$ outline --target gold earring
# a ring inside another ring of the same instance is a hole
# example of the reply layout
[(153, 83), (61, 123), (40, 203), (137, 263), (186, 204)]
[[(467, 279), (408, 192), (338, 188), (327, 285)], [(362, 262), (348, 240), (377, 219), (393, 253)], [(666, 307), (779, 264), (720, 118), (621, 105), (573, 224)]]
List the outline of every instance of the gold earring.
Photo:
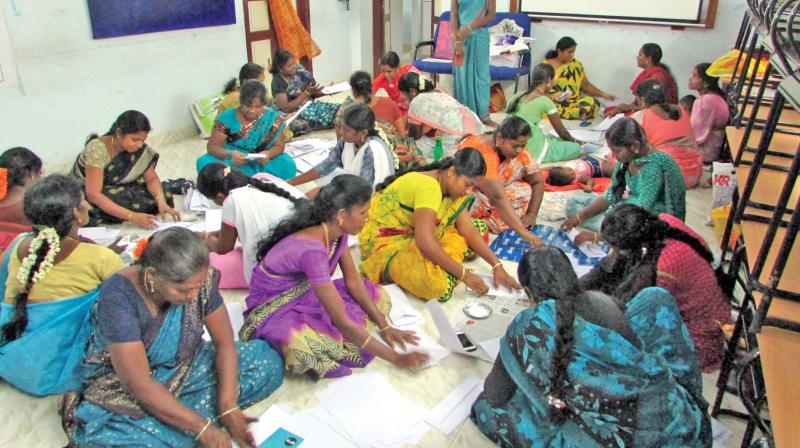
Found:
[(341, 217), (338, 219), (338, 223), (339, 227), (342, 227), (343, 225), (343, 220)]

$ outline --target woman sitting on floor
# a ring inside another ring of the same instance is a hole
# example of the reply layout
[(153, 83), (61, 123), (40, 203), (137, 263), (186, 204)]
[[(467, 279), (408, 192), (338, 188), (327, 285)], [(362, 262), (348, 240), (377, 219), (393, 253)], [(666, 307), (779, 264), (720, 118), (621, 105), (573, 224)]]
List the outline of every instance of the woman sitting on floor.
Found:
[[(271, 346), (283, 354), (287, 369), (297, 374), (307, 374), (315, 379), (348, 376), (352, 368), (365, 366), (377, 355), (399, 367), (412, 370), (424, 363), (428, 356), (421, 353), (400, 354), (391, 349), (397, 344), (404, 348), (407, 343), (416, 345), (418, 338), (413, 332), (394, 329), (386, 319), (389, 309), (388, 296), (372, 283), (361, 278), (348, 249), (348, 235), (358, 234), (366, 220), (372, 189), (368, 183), (356, 176), (344, 174), (333, 179), (331, 183), (322, 188), (314, 200), (297, 203), (293, 215), (274, 229), (270, 236), (258, 244), (258, 267), (254, 270), (247, 302), (246, 321), (240, 333), (241, 340), (256, 338), (268, 341)], [(377, 329), (388, 346), (371, 337), (371, 329)], [(337, 265), (342, 269), (343, 279), (331, 280)]]
[[(655, 80), (663, 87), (666, 100), (669, 104), (678, 104), (678, 90), (677, 85), (670, 71), (669, 67), (661, 62), (663, 54), (660, 45), (653, 43), (646, 43), (640, 49), (637, 56), (637, 66), (643, 70), (636, 78), (629, 88), (631, 92), (636, 98), (638, 86), (646, 80), (651, 79)], [(632, 113), (643, 109), (645, 106), (634, 99), (633, 103), (616, 105), (605, 112), (605, 116), (612, 116), (619, 113)]]
[(401, 92), (399, 88), (399, 81), (405, 74), (411, 71), (416, 71), (412, 64), (400, 65), (400, 59), (397, 53), (393, 51), (390, 51), (381, 56), (379, 62), (381, 73), (377, 76), (372, 84), (372, 93), (375, 94), (382, 89), (386, 92), (391, 100), (397, 107), (403, 116), (408, 112), (409, 106), (409, 101)]
[(606, 135), (607, 143), (617, 161), (612, 176), (611, 185), (602, 197), (582, 192), (573, 196), (566, 203), (567, 220), (561, 225), (563, 230), (568, 231), (577, 226), (592, 230), (599, 230), (604, 214), (609, 208), (624, 203), (638, 205), (656, 213), (667, 213), (684, 221), (686, 212), (685, 195), (685, 184), (679, 167), (668, 154), (655, 150), (648, 142), (644, 131), (636, 121), (630, 118), (624, 118), (612, 124)]
[(574, 56), (577, 46), (576, 41), (567, 35), (558, 40), (555, 49), (547, 51), (544, 61), (555, 69), (555, 79), (549, 92), (549, 96), (555, 98), (563, 95), (567, 95), (563, 100), (557, 101), (558, 113), (561, 118), (572, 120), (592, 120), (600, 109), (595, 97), (599, 97), (608, 100), (614, 100), (615, 96), (604, 92), (590, 83), (583, 66)]
[(491, 232), (500, 233), (509, 228), (516, 230), (524, 239), (535, 245), (542, 244), (541, 240), (526, 229), (535, 225), (544, 190), (544, 180), (536, 163), (525, 148), (531, 132), (530, 127), (523, 119), (516, 117), (508, 117), (500, 125), (495, 132), (470, 136), (463, 140), (459, 145), (459, 149), (468, 148), (476, 149), (481, 155), (487, 168), (485, 176), (474, 179), (473, 183), (477, 190), (474, 194), (475, 200), (470, 211), (472, 218), (485, 220)]
[[(581, 156), (581, 144), (571, 136), (559, 117), (557, 106), (547, 94), (552, 88), (555, 71), (550, 64), (539, 64), (533, 68), (531, 85), (528, 91), (515, 95), (510, 101), (507, 107), (507, 113), (522, 118), (531, 126), (531, 136), (527, 143), (527, 149), (537, 163), (547, 163), (575, 159)], [(539, 126), (543, 116), (547, 116), (554, 130), (558, 133), (559, 137), (546, 134)]]
[[(433, 82), (424, 76), (410, 71), (402, 77), (398, 85), (401, 92), (409, 100), (408, 125), (408, 136), (416, 140), (416, 146), (424, 158), (428, 160), (437, 160), (442, 157), (452, 156), (456, 150), (457, 144), (464, 136), (481, 133), (484, 129), (483, 124), (478, 116), (471, 110), (457, 101), (452, 96), (436, 90)], [(435, 154), (436, 140), (440, 139), (442, 144), (442, 154)]]
[(34, 233), (21, 235), (11, 244), (0, 262), (0, 293), (4, 300), (0, 308), (0, 322), (2, 326), (0, 344), (0, 378), (25, 392), (39, 396), (64, 393), (69, 390), (77, 390), (81, 384), (80, 364), (83, 358), (83, 350), (92, 330), (89, 320), (90, 309), (98, 294), (98, 286), (124, 265), (117, 254), (105, 247), (78, 241), (78, 229), (88, 222), (89, 205), (85, 200), (79, 184), (71, 177), (60, 175), (50, 175), (35, 183), (24, 195), (24, 212), (35, 228)]
[[(271, 86), (275, 107), (285, 113), (291, 113), (296, 111), (308, 101), (324, 96), (313, 75), (297, 62), (297, 58), (290, 52), (284, 49), (278, 49), (274, 56), (270, 72), (273, 76)], [(296, 136), (316, 130), (333, 128), (333, 120), (340, 105), (336, 103), (314, 101), (291, 123), (291, 128)]]
[(207, 153), (199, 158), (196, 163), (198, 173), (209, 163), (222, 163), (240, 171), (249, 176), (261, 173), (269, 173), (284, 179), (293, 178), (296, 172), (295, 162), (289, 155), (284, 153), (284, 118), (274, 109), (266, 106), (266, 89), (260, 81), (248, 80), (240, 87), (240, 107), (229, 109), (217, 116), (212, 134), (207, 143)]
[[(674, 296), (681, 314), (693, 341), (701, 369), (706, 373), (719, 369), (725, 348), (725, 342), (721, 326), (731, 320), (731, 308), (730, 301), (721, 288), (713, 267), (713, 256), (702, 238), (677, 218), (664, 213), (657, 215), (635, 205), (625, 204), (617, 207), (603, 221), (601, 237), (612, 247), (612, 252), (580, 280), (585, 289), (596, 289), (614, 295), (625, 302), (644, 288), (654, 286), (665, 288)], [(598, 238), (584, 233), (578, 236), (578, 242)]]
[(28, 148), (16, 147), (7, 150), (0, 155), (0, 251), (5, 250), (14, 238), (19, 234), (31, 230), (31, 223), (25, 215), (23, 208), (23, 199), (26, 191), (40, 178), (43, 168), (42, 160)]
[(290, 185), (302, 185), (308, 182), (314, 181), (324, 176), (334, 177), (343, 173), (355, 175), (360, 177), (372, 185), (382, 182), (386, 177), (395, 173), (396, 164), (392, 152), (375, 127), (375, 115), (367, 104), (354, 104), (345, 111), (342, 118), (342, 136), (324, 161), (320, 162), (317, 166), (289, 181)]
[[(95, 327), (84, 361), (84, 389), (65, 396), (61, 409), (63, 423), (70, 441), (82, 447), (118, 445), (137, 446), (230, 446), (232, 439), (240, 446), (255, 447), (247, 425), (253, 422), (240, 410), (268, 397), (283, 381), (283, 364), (279, 356), (263, 341), (235, 343), (227, 310), (217, 287), (219, 275), (208, 265), (208, 251), (199, 238), (187, 229), (174, 227), (152, 234), (137, 264), (124, 269), (104, 283), (92, 317)], [(201, 340), (205, 325), (211, 337), (211, 344)]]
[(695, 141), (694, 134), (689, 116), (677, 105), (667, 104), (663, 87), (656, 81), (652, 79), (640, 83), (637, 89), (637, 102), (646, 107), (632, 116), (643, 128), (650, 144), (657, 150), (670, 155), (680, 168), (687, 188), (693, 188), (698, 184), (703, 172), (703, 161), (702, 154)]
[(450, 300), (454, 287), (462, 281), (472, 290), (482, 294), (489, 290), (483, 280), (462, 264), (469, 248), (493, 267), (494, 284), (519, 289), (519, 285), (507, 273), (474, 225), (467, 211), (472, 203), (472, 197), (468, 194), (478, 178), (486, 175), (486, 163), (478, 151), (471, 148), (460, 149), (454, 156), (388, 178), (379, 185), (370, 205), (369, 220), (359, 235), (362, 265), (361, 269), (367, 278), (376, 283), (395, 283), (421, 299), (445, 301)]
[[(246, 81), (251, 79), (259, 81), (263, 83), (265, 79), (265, 70), (263, 66), (255, 63), (246, 63), (241, 68), (239, 72), (238, 83), (236, 78), (231, 79), (225, 86), (223, 92), (225, 95), (218, 107), (218, 113), (221, 114), (226, 110), (232, 108), (238, 108), (240, 105), (240, 94), (239, 89)], [(272, 102), (268, 101), (268, 105)]]
[(706, 412), (708, 405), (702, 397), (702, 381), (692, 344), (672, 296), (662, 288), (646, 288), (636, 293), (624, 307), (614, 298), (595, 291), (582, 292), (568, 258), (557, 248), (543, 247), (529, 250), (520, 263), (517, 275), (533, 305), (515, 317), (501, 342), (500, 352), (479, 396), (473, 406), (471, 418), (487, 437), (502, 447), (688, 447), (711, 446), (712, 436), (710, 420)]
[(156, 228), (157, 215), (164, 217), (169, 215), (176, 221), (180, 221), (180, 215), (172, 207), (172, 196), (165, 192), (156, 170), (159, 154), (145, 143), (151, 129), (149, 121), (145, 115), (135, 110), (129, 110), (119, 116), (105, 135), (92, 134), (87, 141), (85, 148), (77, 158), (72, 169), (72, 174), (84, 183), (86, 199), (91, 204), (89, 226), (96, 226), (102, 224), (116, 224), (127, 221), (146, 229)]
[(691, 122), (694, 132), (696, 141), (703, 155), (703, 162), (709, 164), (719, 159), (725, 136), (725, 129), (730, 118), (730, 112), (724, 94), (718, 84), (719, 78), (713, 77), (707, 74), (710, 63), (702, 63), (695, 66), (689, 79), (689, 88), (697, 91), (699, 96), (695, 101), (691, 110)]
[(398, 140), (406, 135), (406, 117), (394, 103), (391, 99), (385, 96), (373, 96), (371, 76), (365, 71), (355, 71), (349, 79), (352, 95), (345, 99), (337, 113), (334, 122), (334, 127), (337, 139), (342, 137), (343, 122), (342, 118), (345, 110), (354, 104), (367, 104), (375, 115), (375, 129), (382, 132), (393, 153), (397, 153), (397, 149), (403, 149), (403, 153), (397, 155), (400, 161), (409, 161), (413, 156), (413, 152), (407, 152), (405, 145), (400, 145)]
[[(198, 175), (197, 184), (199, 192), (210, 199), (216, 204), (222, 206), (222, 225), (218, 235), (207, 235), (206, 244), (211, 251), (210, 258), (211, 266), (221, 272), (220, 289), (248, 288), (253, 269), (256, 264), (256, 247), (259, 240), (267, 235), (285, 218), (289, 216), (298, 198), (304, 197), (301, 191), (276, 178), (272, 182), (249, 177), (220, 163), (215, 163), (206, 166)], [(241, 247), (236, 247), (237, 239), (241, 242)]]

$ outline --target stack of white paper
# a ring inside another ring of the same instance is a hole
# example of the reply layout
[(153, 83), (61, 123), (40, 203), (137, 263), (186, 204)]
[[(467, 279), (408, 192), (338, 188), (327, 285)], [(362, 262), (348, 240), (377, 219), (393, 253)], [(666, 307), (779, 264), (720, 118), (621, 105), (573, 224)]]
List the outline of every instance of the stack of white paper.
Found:
[(387, 380), (377, 373), (361, 373), (334, 381), (323, 391), (317, 394), (321, 405), (341, 427), (346, 433), (349, 440), (360, 446), (398, 447), (408, 443), (415, 444), (427, 433), (427, 426), (424, 422), (427, 410), (405, 399)]
[(201, 194), (198, 190), (194, 189), (189, 189), (184, 196), (184, 205), (187, 210), (198, 211), (204, 211), (210, 208), (210, 202), (208, 198)]
[(347, 81), (343, 81), (324, 88), (322, 89), (322, 93), (326, 95), (330, 95), (351, 90), (351, 86)]
[(333, 143), (316, 138), (307, 138), (309, 139), (295, 140), (286, 144), (285, 149), (288, 154), (293, 157), (298, 157), (307, 153), (323, 149), (327, 149), (333, 146)]
[(621, 119), (626, 115), (621, 113), (611, 116), (607, 117), (597, 125), (594, 129), (596, 131), (604, 132), (608, 130), (612, 124)]
[(99, 244), (110, 244), (119, 237), (120, 231), (117, 229), (110, 229), (106, 227), (83, 227), (78, 230), (78, 236), (89, 239)]
[(407, 328), (419, 325), (424, 324), (423, 318), (420, 312), (412, 306), (405, 292), (397, 284), (391, 284), (382, 286), (383, 290), (389, 295), (391, 303), (391, 309), (389, 313), (389, 317), (393, 326), (400, 328)]
[(474, 376), (470, 376), (446, 396), (428, 415), (426, 422), (446, 435), (449, 435), (469, 415), (472, 405), (483, 389), (483, 381)]

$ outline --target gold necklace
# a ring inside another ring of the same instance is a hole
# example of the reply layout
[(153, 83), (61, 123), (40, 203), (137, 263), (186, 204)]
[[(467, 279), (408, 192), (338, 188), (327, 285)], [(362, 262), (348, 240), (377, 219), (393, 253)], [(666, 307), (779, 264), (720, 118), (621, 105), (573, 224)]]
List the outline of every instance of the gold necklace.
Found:
[(322, 227), (323, 227), (325, 244), (326, 248), (330, 247), (329, 236), (329, 232), (326, 223), (322, 222), (324, 223), (321, 223)]

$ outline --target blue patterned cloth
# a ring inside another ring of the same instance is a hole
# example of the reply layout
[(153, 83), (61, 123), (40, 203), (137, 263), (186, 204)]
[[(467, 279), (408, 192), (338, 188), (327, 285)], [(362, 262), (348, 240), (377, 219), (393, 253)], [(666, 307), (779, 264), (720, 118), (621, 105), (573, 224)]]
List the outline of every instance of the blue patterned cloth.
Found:
[[(593, 266), (597, 264), (603, 257), (589, 257), (577, 247), (565, 232), (551, 226), (541, 224), (537, 224), (531, 231), (537, 236), (541, 238), (545, 244), (559, 248), (567, 255), (574, 258), (580, 265)], [(510, 229), (499, 234), (491, 244), (490, 247), (499, 258), (515, 262), (519, 262), (526, 251), (530, 246), (516, 231)], [(601, 248), (608, 254), (609, 248), (605, 243), (600, 243)]]
[(482, 432), (500, 447), (614, 447), (711, 447), (710, 421), (706, 412), (708, 405), (703, 398), (701, 376), (692, 342), (673, 297), (662, 288), (645, 288), (627, 304), (624, 315), (640, 343), (637, 348), (620, 334), (576, 316), (573, 326), (573, 358), (567, 368), (568, 378), (562, 398), (568, 410), (565, 420), (560, 425), (550, 419), (547, 396), (551, 389), (549, 373), (555, 350), (556, 316), (556, 301), (547, 300), (518, 314), (501, 340), (500, 361), (517, 389), (507, 402), (491, 404), (482, 393), (474, 404), (471, 417)]

